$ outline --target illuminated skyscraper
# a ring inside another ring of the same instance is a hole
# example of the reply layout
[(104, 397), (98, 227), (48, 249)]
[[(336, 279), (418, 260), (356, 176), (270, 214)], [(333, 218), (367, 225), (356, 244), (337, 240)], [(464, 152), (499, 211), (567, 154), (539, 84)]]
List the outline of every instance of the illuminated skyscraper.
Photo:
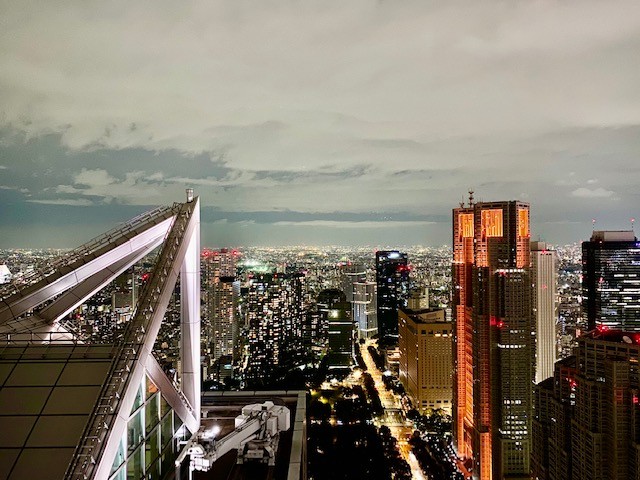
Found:
[(297, 365), (302, 357), (302, 330), (304, 322), (304, 310), (303, 299), (305, 287), (305, 277), (301, 272), (292, 274), (259, 274), (250, 280), (247, 301), (249, 332), (248, 344), (249, 356), (247, 367), (245, 371), (245, 378), (250, 387), (266, 385), (278, 375)]
[(352, 305), (354, 320), (358, 329), (358, 334), (359, 338), (368, 339), (378, 333), (376, 291), (376, 282), (363, 282), (361, 283), (354, 283), (354, 292)]
[(408, 265), (407, 254), (396, 251), (377, 251), (376, 256), (377, 310), (378, 332), (381, 337), (398, 337), (398, 309), (406, 307), (409, 290), (409, 273), (410, 269)]
[(336, 367), (349, 367), (354, 364), (355, 355), (354, 350), (354, 324), (351, 315), (351, 304), (348, 302), (341, 302), (333, 305), (328, 312), (328, 364), (329, 368)]
[(583, 265), (583, 311), (590, 330), (599, 326), (630, 331), (640, 331), (640, 244), (632, 231), (594, 231), (591, 240), (582, 243)]
[(224, 355), (233, 355), (238, 333), (238, 326), (236, 320), (236, 310), (239, 291), (239, 283), (236, 279), (236, 262), (239, 252), (232, 250), (222, 249), (218, 251), (204, 250), (203, 255), (203, 267), (206, 285), (205, 290), (210, 326), (210, 341), (212, 345), (212, 358), (214, 362)]
[(454, 354), (454, 443), (459, 455), (473, 459), (473, 478), (488, 480), (529, 475), (531, 397), (535, 324), (532, 319), (531, 299), (529, 205), (518, 201), (479, 203), (473, 204), (471, 198), (470, 206), (453, 209), (453, 314), (455, 339)]
[(531, 251), (533, 295), (532, 302), (534, 315), (536, 320), (535, 377), (535, 384), (553, 376), (554, 364), (557, 358), (556, 351), (556, 316), (557, 268), (557, 255), (555, 251), (547, 246), (546, 242), (531, 242)]

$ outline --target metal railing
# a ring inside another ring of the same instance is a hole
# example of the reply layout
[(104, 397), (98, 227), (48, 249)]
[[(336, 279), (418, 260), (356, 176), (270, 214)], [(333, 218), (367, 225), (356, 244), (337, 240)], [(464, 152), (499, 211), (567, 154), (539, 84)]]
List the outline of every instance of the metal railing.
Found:
[[(163, 293), (168, 287), (167, 283), (174, 266), (194, 209), (195, 201), (183, 204), (174, 204), (173, 208), (179, 207), (171, 228), (168, 233), (150, 280), (141, 292), (140, 299), (132, 320), (126, 328), (122, 341), (118, 346), (117, 354), (112, 364), (106, 381), (102, 388), (96, 405), (90, 417), (65, 476), (66, 479), (83, 480), (93, 477), (95, 469), (99, 462), (103, 447), (107, 440), (123, 397), (130, 383), (130, 375), (133, 371), (156, 311), (167, 306), (160, 304)], [(178, 390), (182, 401), (189, 411), (193, 409), (182, 392)]]
[(40, 332), (36, 331), (28, 331), (30, 332), (16, 333), (0, 333), (0, 344), (5, 345), (25, 345), (29, 344), (38, 345), (48, 345), (65, 344), (82, 345), (86, 343), (85, 341), (77, 337), (73, 333), (45, 331)]

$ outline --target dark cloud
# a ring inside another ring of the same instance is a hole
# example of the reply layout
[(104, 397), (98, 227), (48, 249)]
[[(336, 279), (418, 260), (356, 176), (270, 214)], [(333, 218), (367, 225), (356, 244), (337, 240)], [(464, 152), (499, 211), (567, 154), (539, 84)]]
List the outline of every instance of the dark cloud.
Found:
[[(640, 4), (632, 0), (564, 2), (370, 2), (213, 2), (109, 4), (16, 2), (3, 8), (0, 33), (0, 192), (3, 200), (0, 227), (41, 228), (63, 241), (66, 226), (89, 233), (154, 205), (180, 200), (189, 185), (202, 197), (205, 241), (248, 243), (339, 240), (343, 243), (448, 243), (450, 210), (474, 187), (478, 199), (518, 198), (531, 202), (535, 230), (552, 243), (582, 238), (592, 216), (617, 229), (637, 213), (640, 145), (640, 61)], [(45, 243), (49, 235), (30, 236)]]

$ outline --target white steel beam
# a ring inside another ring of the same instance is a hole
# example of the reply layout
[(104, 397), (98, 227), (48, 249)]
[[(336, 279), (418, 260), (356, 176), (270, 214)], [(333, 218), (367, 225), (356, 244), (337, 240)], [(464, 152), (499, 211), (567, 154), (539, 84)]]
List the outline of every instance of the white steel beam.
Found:
[[(67, 478), (108, 478), (113, 461), (125, 430), (136, 395), (137, 387), (144, 377), (149, 357), (153, 355), (152, 350), (187, 253), (193, 250), (193, 237), (198, 236), (197, 246), (199, 246), (199, 203), (197, 198), (191, 202), (184, 204), (179, 212), (164, 244), (155, 268), (141, 299), (120, 355), (115, 364), (120, 366), (117, 371), (127, 371), (123, 393), (115, 396), (115, 409), (112, 415), (94, 414), (85, 432), (86, 444), (79, 445), (76, 455), (88, 449), (91, 461), (83, 466), (81, 461), (75, 460), (67, 474)], [(196, 418), (199, 425), (200, 415), (199, 408), (195, 409), (190, 399), (185, 398), (184, 406), (191, 410), (191, 415)], [(115, 416), (106, 432), (103, 428), (109, 416)], [(195, 424), (189, 417), (181, 418), (189, 425)], [(92, 431), (98, 431), (98, 434), (86, 435)], [(196, 280), (199, 294), (199, 275)], [(184, 391), (184, 382), (180, 388)], [(197, 405), (201, 402), (198, 396)], [(200, 386), (197, 386), (198, 395)]]
[(186, 399), (181, 392), (176, 389), (174, 385), (169, 379), (153, 355), (148, 355), (146, 363), (146, 373), (160, 390), (170, 407), (174, 410), (187, 426), (191, 432), (195, 432), (199, 428), (200, 422), (200, 418), (195, 415), (190, 406), (186, 403)]
[(4, 300), (0, 306), (0, 325), (13, 320), (54, 297), (66, 291), (123, 259), (163, 239), (170, 228), (174, 217), (169, 217), (163, 221), (137, 234), (123, 243), (121, 237), (113, 240), (112, 245), (118, 245), (88, 261), (84, 261), (76, 269), (70, 266), (52, 276), (52, 278), (47, 277), (41, 281), (45, 285), (30, 287)]
[(147, 245), (106, 267), (75, 286), (66, 292), (52, 303), (38, 312), (38, 316), (51, 324), (55, 323), (71, 312), (89, 298), (106, 286), (122, 273), (156, 248), (162, 243), (163, 238), (160, 237), (155, 239)]
[(190, 224), (194, 227), (185, 239), (188, 243), (180, 273), (181, 299), (181, 335), (180, 350), (182, 374), (181, 379), (181, 389), (199, 417), (201, 397), (201, 347), (200, 340), (201, 336), (200, 299), (200, 221), (199, 198), (192, 202), (196, 202)]

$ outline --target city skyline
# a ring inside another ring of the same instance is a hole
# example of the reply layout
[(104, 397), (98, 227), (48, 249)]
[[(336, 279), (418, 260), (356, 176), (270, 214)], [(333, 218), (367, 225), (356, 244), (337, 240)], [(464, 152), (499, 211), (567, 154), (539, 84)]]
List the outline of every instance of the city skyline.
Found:
[(540, 2), (510, 4), (494, 1), (481, 4), (405, 2), (401, 5), (363, 0), (354, 2), (296, 3), (189, 2), (179, 5), (141, 3), (124, 9), (105, 4), (32, 5), (18, 2), (3, 7), (3, 32), (0, 36), (0, 181), (0, 247), (72, 247), (151, 207), (180, 198), (185, 187), (194, 187), (202, 200), (202, 244), (210, 247), (266, 245), (440, 245), (450, 243), (450, 211), (473, 188), (479, 201), (513, 198), (535, 205), (531, 226), (541, 240), (559, 245), (588, 239), (593, 217), (599, 230), (626, 230), (637, 203), (640, 103), (635, 91), (640, 75), (636, 54), (640, 45), (640, 4), (628, 1), (563, 4)]

